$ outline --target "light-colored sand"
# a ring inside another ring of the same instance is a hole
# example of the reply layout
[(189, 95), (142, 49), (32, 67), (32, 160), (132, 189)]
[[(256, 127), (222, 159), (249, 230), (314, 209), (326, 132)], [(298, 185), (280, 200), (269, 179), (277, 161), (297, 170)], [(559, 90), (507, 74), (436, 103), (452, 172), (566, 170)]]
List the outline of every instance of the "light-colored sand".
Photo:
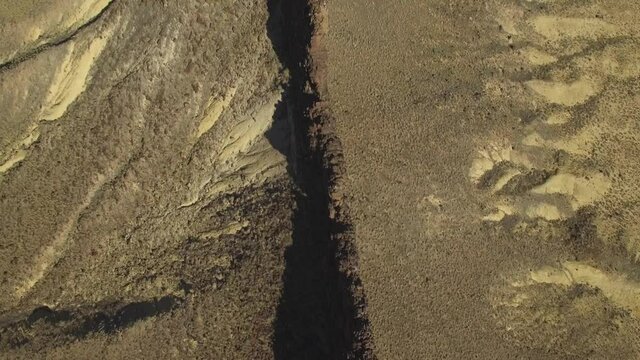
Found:
[(497, 14), (496, 21), (502, 29), (502, 30), (511, 35), (517, 35), (520, 33), (518, 29), (518, 20), (521, 19), (524, 14), (523, 9), (513, 6), (505, 6), (501, 12)]
[(41, 120), (49, 121), (58, 119), (65, 113), (67, 109), (86, 88), (91, 69), (93, 64), (105, 47), (113, 30), (105, 32), (102, 36), (95, 37), (88, 45), (70, 42), (68, 46), (68, 53), (67, 57), (60, 66), (49, 89), (49, 93), (44, 103), (44, 107), (40, 116)]
[(529, 47), (522, 50), (523, 54), (532, 65), (545, 65), (553, 63), (557, 61), (557, 57), (550, 54), (534, 47)]
[[(27, 157), (29, 147), (39, 139), (40, 133), (37, 126), (33, 125), (29, 130), (28, 135), (21, 140), (7, 152), (9, 156), (3, 163), (0, 163), (0, 174), (6, 172), (12, 168)], [(4, 154), (0, 153), (0, 158), (2, 158)]]
[(218, 161), (222, 163), (228, 163), (238, 156), (249, 152), (252, 147), (256, 144), (265, 136), (265, 132), (272, 126), (276, 104), (281, 101), (281, 96), (279, 93), (271, 96), (267, 103), (256, 111), (253, 115), (241, 121), (232, 129), (222, 145), (222, 149), (218, 157)]
[(66, 56), (62, 59), (53, 78), (37, 119), (35, 119), (23, 137), (4, 151), (11, 154), (0, 167), (0, 173), (5, 172), (24, 160), (28, 155), (27, 149), (39, 138), (40, 132), (37, 120), (46, 121), (58, 120), (65, 113), (67, 109), (86, 88), (93, 63), (104, 49), (113, 31), (112, 27), (87, 43), (71, 41), (64, 45), (66, 49)]
[[(205, 194), (207, 198), (214, 197), (222, 193), (251, 184), (258, 185), (275, 176), (283, 174), (286, 170), (286, 158), (269, 141), (266, 136), (266, 132), (273, 126), (275, 107), (281, 100), (281, 93), (276, 93), (271, 95), (268, 101), (260, 107), (254, 110), (253, 114), (237, 121), (223, 141), (214, 162), (214, 174), (203, 179), (195, 180), (188, 199), (181, 204), (179, 208), (194, 206)], [(224, 106), (216, 106), (214, 114), (222, 113)], [(231, 103), (231, 90), (228, 94), (228, 102)], [(213, 120), (212, 125), (218, 120)]]
[(232, 222), (228, 224), (224, 227), (211, 230), (200, 234), (204, 238), (216, 239), (223, 235), (232, 235), (236, 234), (243, 229), (249, 226), (249, 222), (247, 220)]
[(566, 123), (570, 121), (571, 119), (571, 113), (567, 111), (563, 111), (559, 112), (556, 112), (549, 115), (546, 120), (546, 123), (550, 125), (561, 125)]
[(210, 98), (204, 117), (199, 125), (198, 130), (197, 137), (200, 137), (212, 128), (225, 110), (229, 105), (233, 99), (237, 90), (237, 87), (231, 87), (228, 91), (221, 99)]
[(0, 164), (0, 174), (4, 173), (9, 170), (14, 166), (24, 159), (28, 153), (24, 150), (18, 150), (9, 159), (2, 164)]
[[(562, 150), (573, 155), (588, 156), (593, 149), (595, 143), (603, 131), (598, 125), (589, 125), (580, 130), (577, 134), (569, 137), (557, 139), (545, 139), (539, 133), (534, 131), (522, 139), (522, 144), (528, 146), (559, 150)], [(562, 121), (564, 119), (554, 119), (554, 121)], [(554, 126), (557, 122), (553, 124)]]
[(600, 19), (578, 18), (567, 18), (545, 15), (535, 17), (531, 22), (536, 32), (548, 39), (554, 41), (558, 41), (564, 39), (581, 39), (579, 38), (595, 39), (605, 37), (612, 37), (619, 34), (617, 27)]
[(0, 46), (0, 64), (9, 62), (23, 55), (31, 53), (43, 45), (59, 42), (72, 34), (77, 30), (100, 14), (109, 4), (111, 0), (91, 0), (49, 1), (37, 2), (28, 0), (17, 6), (14, 1), (3, 0), (0, 4), (0, 19), (4, 19), (0, 24), (0, 33), (9, 40)]
[(493, 188), (493, 193), (497, 192), (503, 188), (508, 182), (516, 176), (521, 174), (520, 170), (513, 168), (511, 168), (506, 170), (505, 174), (498, 179)]
[(497, 143), (493, 143), (478, 151), (478, 156), (473, 161), (468, 174), (472, 181), (477, 182), (488, 172), (492, 170), (496, 165), (502, 162), (509, 162), (527, 168), (531, 168), (532, 164), (527, 155), (520, 152), (516, 151), (511, 147), (507, 145), (501, 145)]
[(589, 79), (581, 79), (570, 83), (566, 83), (557, 81), (535, 80), (527, 81), (526, 85), (544, 98), (547, 102), (568, 106), (573, 106), (585, 103), (590, 98), (596, 94), (599, 90), (599, 84)]
[(616, 273), (603, 271), (588, 264), (572, 261), (563, 262), (561, 267), (546, 267), (530, 272), (531, 280), (537, 283), (547, 283), (563, 285), (567, 286), (576, 283), (585, 284), (600, 289), (604, 294), (608, 298), (616, 304), (630, 311), (636, 316), (640, 316), (640, 283), (629, 279), (625, 275)]
[(640, 76), (640, 45), (633, 41), (629, 40), (608, 46), (590, 56), (584, 56), (576, 58), (572, 63), (583, 73), (604, 80), (608, 77), (613, 77), (619, 80), (625, 80)]
[(577, 177), (571, 174), (558, 174), (553, 176), (543, 184), (531, 190), (533, 194), (559, 194), (567, 196), (571, 199), (571, 204), (574, 210), (593, 203), (603, 198), (611, 185), (610, 180), (602, 174), (597, 173), (586, 177)]
[(527, 207), (523, 213), (528, 217), (533, 219), (537, 218), (541, 218), (550, 221), (558, 220), (564, 217), (560, 210), (554, 205), (546, 203), (539, 203)]

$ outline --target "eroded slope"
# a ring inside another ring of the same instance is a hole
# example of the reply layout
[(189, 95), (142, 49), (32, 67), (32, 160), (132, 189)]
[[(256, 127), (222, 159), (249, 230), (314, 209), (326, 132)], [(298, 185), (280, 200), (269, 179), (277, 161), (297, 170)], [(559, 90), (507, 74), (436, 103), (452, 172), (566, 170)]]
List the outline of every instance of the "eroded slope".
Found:
[(285, 247), (291, 242), (292, 195), (286, 160), (289, 144), (287, 126), (273, 126), (283, 114), (277, 111), (283, 97), (281, 67), (267, 33), (268, 10), (264, 3), (228, 1), (132, 2), (85, 2), (81, 4), (23, 3), (21, 8), (2, 3), (3, 37), (13, 39), (0, 47), (1, 70), (0, 145), (0, 281), (4, 290), (0, 297), (0, 350), (5, 358), (127, 358), (191, 357), (202, 358), (272, 358), (273, 321), (281, 291)]

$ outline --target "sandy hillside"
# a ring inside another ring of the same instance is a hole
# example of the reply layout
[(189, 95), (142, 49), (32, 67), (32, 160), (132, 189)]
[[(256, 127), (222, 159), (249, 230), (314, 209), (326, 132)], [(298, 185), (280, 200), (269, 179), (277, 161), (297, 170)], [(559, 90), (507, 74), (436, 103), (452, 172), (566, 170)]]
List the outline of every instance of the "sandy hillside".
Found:
[(348, 1), (244, 0), (72, 0), (0, 1), (0, 139), (0, 359), (576, 359), (640, 359), (640, 111), (640, 4), (633, 1), (565, 0), (352, 0)]
[(222, 1), (140, 2), (131, 1), (25, 2), (1, 2), (2, 36), (11, 40), (0, 46), (0, 220), (0, 283), (0, 348), (4, 358), (149, 358), (272, 358), (273, 323), (281, 292), (285, 248), (291, 243), (292, 191), (287, 166), (288, 137), (277, 110), (283, 99), (281, 64), (267, 33), (268, 10), (266, 5)]

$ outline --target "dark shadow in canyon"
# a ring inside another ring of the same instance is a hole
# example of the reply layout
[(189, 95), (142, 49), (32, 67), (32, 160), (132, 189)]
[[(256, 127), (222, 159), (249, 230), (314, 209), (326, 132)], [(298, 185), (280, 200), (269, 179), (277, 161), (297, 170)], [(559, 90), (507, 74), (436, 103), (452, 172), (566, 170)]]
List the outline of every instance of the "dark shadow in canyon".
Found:
[(285, 252), (286, 267), (283, 276), (284, 285), (274, 323), (273, 351), (276, 360), (303, 359), (353, 359), (368, 358), (363, 352), (366, 347), (358, 344), (362, 337), (363, 329), (368, 329), (368, 322), (359, 312), (354, 300), (352, 282), (340, 269), (341, 260), (348, 259), (349, 255), (336, 239), (342, 234), (351, 230), (349, 225), (340, 223), (330, 216), (330, 184), (333, 171), (326, 158), (327, 152), (322, 141), (309, 130), (318, 125), (309, 112), (319, 99), (314, 92), (308, 90), (310, 81), (306, 66), (308, 58), (307, 52), (313, 29), (311, 9), (307, 1), (295, 0), (268, 0), (269, 18), (266, 30), (281, 63), (289, 72), (289, 80), (285, 87), (283, 99), (278, 105), (274, 118), (274, 125), (266, 135), (273, 146), (287, 156), (289, 172), (295, 183), (296, 208), (293, 217), (293, 243)]
[(171, 295), (146, 301), (123, 304), (119, 303), (105, 304), (93, 307), (84, 307), (65, 309), (52, 309), (46, 306), (38, 307), (28, 314), (16, 314), (7, 319), (0, 319), (0, 352), (23, 346), (33, 341), (41, 343), (52, 342), (68, 343), (82, 339), (94, 333), (104, 333), (113, 334), (134, 324), (139, 321), (165, 313), (169, 312), (181, 305), (184, 300)]

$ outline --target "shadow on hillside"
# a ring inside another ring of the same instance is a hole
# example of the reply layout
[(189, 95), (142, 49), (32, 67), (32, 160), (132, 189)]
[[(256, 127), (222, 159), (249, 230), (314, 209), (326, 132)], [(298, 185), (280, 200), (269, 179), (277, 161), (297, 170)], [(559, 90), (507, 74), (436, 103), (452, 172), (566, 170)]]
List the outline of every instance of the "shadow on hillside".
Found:
[(286, 267), (283, 276), (284, 286), (274, 323), (273, 349), (276, 360), (305, 359), (345, 359), (353, 357), (352, 351), (355, 340), (356, 311), (346, 277), (339, 269), (336, 255), (338, 251), (332, 232), (341, 231), (329, 216), (329, 171), (325, 168), (322, 149), (313, 149), (307, 132), (313, 122), (307, 115), (307, 110), (317, 100), (314, 94), (305, 93), (304, 88), (308, 78), (304, 65), (312, 30), (308, 4), (301, 0), (268, 0), (269, 16), (267, 31), (281, 64), (290, 71), (290, 80), (275, 114), (274, 125), (267, 135), (273, 146), (287, 156), (289, 172), (297, 186), (295, 193), (297, 207), (293, 217), (293, 242), (285, 254)]

